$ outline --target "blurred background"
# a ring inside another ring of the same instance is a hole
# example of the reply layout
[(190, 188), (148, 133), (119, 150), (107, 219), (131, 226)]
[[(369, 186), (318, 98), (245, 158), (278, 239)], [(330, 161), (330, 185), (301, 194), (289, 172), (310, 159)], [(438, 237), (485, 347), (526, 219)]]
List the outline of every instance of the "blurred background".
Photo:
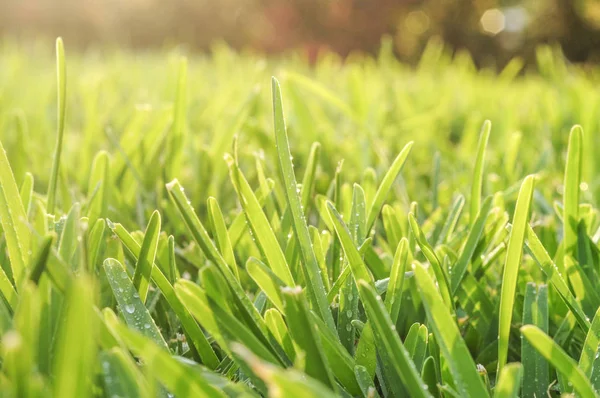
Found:
[(63, 36), (71, 49), (100, 45), (144, 49), (184, 44), (191, 50), (206, 51), (216, 42), (224, 42), (233, 48), (272, 54), (300, 50), (311, 60), (323, 51), (332, 51), (344, 56), (357, 52), (374, 54), (378, 51), (383, 35), (393, 38), (394, 50), (399, 59), (409, 63), (416, 63), (429, 38), (439, 38), (453, 49), (467, 49), (478, 66), (503, 66), (514, 56), (520, 56), (527, 62), (533, 60), (535, 47), (542, 43), (556, 43), (561, 46), (566, 57), (574, 62), (597, 62), (600, 58), (600, 0), (167, 0), (0, 0), (0, 36), (25, 40)]

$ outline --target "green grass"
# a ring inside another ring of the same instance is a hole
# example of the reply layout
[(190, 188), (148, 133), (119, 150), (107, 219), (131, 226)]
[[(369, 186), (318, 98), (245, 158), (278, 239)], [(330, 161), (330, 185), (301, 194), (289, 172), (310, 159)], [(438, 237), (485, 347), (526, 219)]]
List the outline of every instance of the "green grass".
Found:
[(483, 397), (596, 396), (600, 387), (600, 219), (596, 199), (600, 193), (599, 164), (596, 160), (600, 68), (567, 65), (560, 54), (548, 47), (541, 48), (537, 66), (524, 70), (516, 59), (501, 73), (476, 69), (468, 56), (431, 44), (416, 69), (397, 63), (386, 44), (377, 58), (323, 56), (311, 67), (298, 55), (267, 59), (217, 46), (210, 55), (185, 57), (182, 51), (132, 54), (114, 50), (71, 55), (58, 39), (54, 59), (49, 45), (0, 43), (0, 336), (0, 395), (9, 397), (264, 396), (299, 397)]

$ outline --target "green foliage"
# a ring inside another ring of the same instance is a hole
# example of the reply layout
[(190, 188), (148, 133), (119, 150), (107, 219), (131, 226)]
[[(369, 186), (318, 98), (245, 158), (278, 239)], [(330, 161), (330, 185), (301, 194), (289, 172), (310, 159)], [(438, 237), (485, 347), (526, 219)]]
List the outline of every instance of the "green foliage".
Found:
[[(0, 60), (0, 294), (0, 390), (7, 397), (155, 396), (416, 397), (526, 397), (568, 394), (595, 397), (600, 386), (600, 294), (600, 218), (594, 199), (600, 187), (588, 145), (599, 144), (593, 119), (583, 113), (581, 104), (600, 100), (584, 71), (557, 63), (549, 75), (495, 76), (485, 71), (476, 72), (440, 49), (427, 52), (419, 69), (410, 71), (388, 58), (351, 60), (344, 64), (324, 56), (313, 70), (299, 60), (258, 61), (251, 55), (234, 55), (221, 47), (208, 59), (173, 57), (172, 77), (151, 71), (157, 61), (151, 54), (138, 59), (116, 52), (103, 64), (85, 57), (65, 57), (59, 40), (59, 89), (65, 82), (68, 59), (74, 87), (58, 94), (59, 119), (48, 117), (48, 94), (55, 90), (53, 78), (43, 56), (34, 65), (24, 64), (22, 52), (8, 51)], [(52, 141), (46, 132), (59, 123), (59, 144), (52, 164)], [(273, 79), (268, 94), (269, 71), (277, 67), (283, 82)]]

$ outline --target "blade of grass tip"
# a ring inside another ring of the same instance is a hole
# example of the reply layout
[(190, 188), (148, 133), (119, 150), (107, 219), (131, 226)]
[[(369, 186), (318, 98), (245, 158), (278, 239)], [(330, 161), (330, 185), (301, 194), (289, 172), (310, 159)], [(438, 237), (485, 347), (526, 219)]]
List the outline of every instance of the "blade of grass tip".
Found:
[(455, 199), (452, 206), (447, 218), (444, 224), (436, 242), (436, 247), (448, 241), (455, 229), (463, 209), (465, 203), (465, 199), (463, 195), (458, 195)]
[(581, 306), (569, 288), (565, 280), (560, 273), (557, 267), (530, 225), (528, 225), (526, 232), (526, 248), (538, 264), (543, 273), (545, 274), (549, 281), (556, 290), (561, 298), (573, 314), (578, 323), (586, 334), (590, 328), (590, 323)]
[[(152, 279), (163, 295), (169, 305), (177, 316), (186, 335), (198, 352), (203, 363), (208, 367), (212, 369), (216, 369), (219, 363), (218, 359), (214, 351), (208, 342), (204, 334), (188, 310), (178, 298), (173, 287), (161, 271), (161, 266), (158, 264), (152, 267)], [(141, 247), (121, 224), (108, 223), (113, 231), (119, 238), (124, 246), (136, 259), (139, 258)]]
[[(546, 360), (525, 340), (521, 344), (521, 355), (524, 375), (522, 389), (522, 393), (523, 397), (529, 397), (544, 396), (550, 383), (549, 378), (549, 368)], [(537, 290), (535, 284), (529, 282), (526, 287), (522, 320), (523, 324), (532, 324), (537, 326), (543, 331), (547, 333), (548, 329), (548, 312), (547, 289), (545, 285), (541, 285)]]
[[(329, 303), (333, 303), (334, 300), (339, 291), (346, 280), (352, 273), (350, 266), (346, 266), (327, 294), (327, 298)], [(372, 242), (372, 237), (368, 237), (358, 249), (359, 255), (363, 258), (366, 253)]]
[(336, 385), (334, 381), (330, 366), (324, 354), (320, 337), (316, 332), (312, 322), (305, 297), (300, 287), (294, 288), (283, 288), (282, 293), (284, 304), (284, 310), (289, 329), (295, 344), (304, 352), (305, 358), (305, 366), (304, 370), (307, 375), (320, 381), (332, 389), (336, 391)]
[(284, 117), (280, 86), (276, 79), (272, 78), (273, 107), (276, 144), (279, 161), (281, 177), (285, 187), (285, 192), (289, 208), (292, 214), (294, 235), (300, 248), (303, 270), (312, 307), (321, 317), (332, 331), (336, 330), (334, 321), (328, 303), (326, 293), (319, 270), (319, 266), (312, 246), (303, 208), (297, 191), (297, 187), (286, 129)]
[(226, 395), (213, 386), (196, 372), (190, 372), (185, 365), (173, 357), (159, 344), (137, 332), (128, 328), (117, 320), (114, 316), (112, 317), (106, 317), (105, 321), (110, 330), (121, 338), (127, 346), (130, 349), (138, 356), (143, 359), (145, 364), (150, 367), (151, 374), (155, 377), (172, 393), (178, 396), (219, 397), (225, 397)]
[(489, 138), (491, 127), (491, 122), (487, 119), (483, 124), (480, 135), (473, 173), (471, 190), (470, 205), (470, 222), (472, 226), (475, 223), (476, 217), (479, 213), (481, 201), (483, 180), (485, 157), (485, 153)]
[(273, 308), (270, 308), (265, 313), (265, 321), (270, 330), (284, 350), (288, 357), (293, 361), (295, 360), (296, 354), (292, 339), (287, 326), (284, 320), (281, 312)]
[(105, 219), (98, 219), (93, 226), (88, 236), (87, 243), (87, 255), (88, 253), (87, 262), (88, 268), (86, 269), (90, 272), (95, 272), (96, 267), (102, 246), (104, 242), (104, 235), (106, 227), (106, 223)]
[(426, 385), (422, 381), (419, 374), (406, 349), (403, 345), (392, 323), (390, 318), (382, 304), (381, 299), (376, 293), (370, 282), (363, 280), (358, 280), (358, 286), (359, 292), (369, 320), (372, 325), (380, 355), (385, 356), (391, 369), (395, 372), (395, 376), (403, 382), (411, 397), (431, 397)]
[(31, 173), (27, 172), (25, 175), (23, 182), (20, 188), (20, 195), (26, 215), (29, 216), (30, 213), (33, 194), (34, 182), (34, 178)]
[(408, 261), (408, 241), (406, 238), (402, 238), (399, 243), (395, 253), (390, 275), (387, 293), (385, 299), (385, 307), (389, 314), (393, 324), (395, 325), (398, 319), (406, 270)]
[(63, 40), (59, 37), (56, 41), (57, 86), (57, 111), (58, 119), (56, 144), (53, 158), (53, 162), (49, 182), (47, 200), (47, 213), (54, 214), (55, 209), (57, 182), (60, 169), (60, 160), (62, 151), (65, 122), (66, 104), (66, 66)]
[(581, 397), (592, 398), (597, 396), (590, 382), (583, 371), (578, 367), (576, 362), (557, 344), (546, 334), (537, 327), (533, 325), (526, 325), (521, 327), (521, 333), (538, 352), (551, 363), (554, 368), (559, 372), (563, 374)]
[(428, 242), (424, 234), (420, 228), (414, 214), (409, 212), (409, 223), (416, 241), (424, 255), (431, 265), (439, 286), (440, 292), (447, 306), (451, 312), (454, 312), (454, 304), (451, 293), (450, 287), (447, 276), (435, 252)]
[(366, 225), (367, 236), (369, 235), (382, 208), (386, 198), (394, 182), (401, 171), (407, 159), (413, 145), (413, 141), (407, 143), (397, 156), (383, 178), (376, 192), (367, 215), (367, 227)]
[(272, 303), (279, 311), (283, 311), (283, 303), (281, 295), (281, 288), (286, 285), (263, 263), (256, 258), (250, 257), (246, 264), (247, 271), (250, 276), (267, 296)]
[(589, 377), (592, 375), (592, 368), (595, 361), (596, 352), (600, 346), (600, 309), (598, 309), (592, 321), (591, 326), (587, 333), (580, 356), (579, 363), (579, 368)]
[(235, 257), (222, 212), (216, 199), (212, 197), (207, 200), (209, 219), (219, 251), (223, 256), (223, 258), (234, 274), (237, 280), (240, 281), (239, 271), (236, 262)]
[(19, 191), (4, 148), (0, 141), (0, 220), (10, 261), (10, 270), (13, 275), (7, 275), (8, 279), (12, 277), (18, 286), (29, 260), (29, 252), (31, 245), (31, 232), (27, 224), (27, 216), (20, 196)]
[(114, 295), (121, 310), (123, 317), (128, 325), (154, 341), (157, 344), (166, 349), (169, 349), (164, 339), (150, 314), (146, 308), (125, 270), (121, 264), (116, 260), (110, 258), (105, 260), (103, 264), (106, 275)]
[(365, 398), (379, 398), (379, 395), (374, 385), (373, 380), (367, 370), (364, 366), (357, 365), (354, 369), (356, 379)]
[(38, 251), (32, 261), (32, 266), (30, 266), (30, 270), (29, 279), (37, 285), (44, 271), (50, 255), (54, 238), (52, 234), (43, 238), (42, 242), (39, 246)]
[(72, 206), (69, 212), (64, 223), (58, 247), (58, 253), (61, 259), (73, 270), (78, 269), (79, 265), (75, 256), (76, 251), (79, 243), (80, 231), (80, 205), (77, 203)]
[(424, 266), (414, 264), (413, 269), (427, 315), (428, 325), (432, 330), (436, 340), (453, 376), (455, 382), (461, 396), (480, 397), (489, 396), (467, 346), (462, 337), (454, 318), (448, 310), (441, 296)]
[(533, 175), (529, 175), (524, 180), (520, 189), (515, 208), (513, 219), (513, 225), (511, 229), (502, 279), (499, 315), (498, 346), (498, 365), (497, 378), (501, 373), (503, 368), (507, 361), (510, 329), (514, 304), (518, 272), (522, 258), (525, 235), (529, 219), (530, 206), (532, 201), (535, 178)]
[(161, 225), (161, 218), (159, 213), (156, 209), (152, 214), (146, 229), (140, 252), (135, 267), (133, 278), (133, 283), (135, 288), (139, 294), (139, 297), (142, 303), (146, 302), (152, 272), (152, 268), (155, 260), (157, 251)]
[(149, 393), (147, 384), (135, 363), (123, 349), (115, 347), (109, 351), (102, 353), (99, 358), (102, 365), (103, 387), (108, 396), (138, 397), (148, 396)]
[(243, 209), (253, 238), (265, 259), (267, 263), (278, 277), (288, 286), (295, 286), (295, 282), (284, 254), (278, 242), (270, 223), (253, 193), (247, 181), (234, 158), (226, 154), (226, 158), (229, 168), (232, 182), (238, 195)]
[[(577, 227), (579, 220), (579, 205), (580, 189), (582, 166), (582, 139), (583, 132), (581, 126), (576, 125), (572, 128), (569, 136), (569, 140), (564, 180), (563, 209), (563, 239), (564, 257), (570, 256), (576, 259), (577, 231)], [(569, 266), (565, 261), (565, 267)]]
[(459, 257), (450, 273), (451, 285), (451, 290), (453, 294), (455, 294), (465, 273), (466, 273), (468, 265), (476, 249), (485, 227), (488, 216), (492, 207), (492, 197), (488, 196), (485, 200), (480, 210), (472, 224), (465, 244)]
[(518, 363), (512, 363), (505, 366), (499, 378), (498, 384), (496, 386), (494, 392), (494, 398), (518, 398), (521, 384), (521, 379), (523, 375), (523, 367)]
[(83, 397), (91, 394), (95, 371), (96, 331), (96, 315), (93, 308), (94, 304), (94, 290), (92, 282), (84, 277), (75, 279), (70, 285), (63, 307), (62, 321), (59, 328), (54, 358), (53, 375), (54, 396), (61, 397)]
[[(110, 174), (110, 157), (106, 151), (101, 151), (94, 158), (88, 184), (88, 211), (87, 213), (90, 225), (93, 225), (98, 218), (102, 218), (108, 216), (108, 207), (111, 202), (110, 191), (109, 172)], [(93, 195), (91, 199), (89, 195)]]

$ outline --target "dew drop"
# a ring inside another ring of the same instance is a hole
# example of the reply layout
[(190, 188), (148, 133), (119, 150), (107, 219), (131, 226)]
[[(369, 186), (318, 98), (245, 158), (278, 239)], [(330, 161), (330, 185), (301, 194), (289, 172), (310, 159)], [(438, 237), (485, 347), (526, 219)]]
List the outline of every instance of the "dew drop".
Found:
[(130, 314), (134, 313), (135, 309), (134, 305), (132, 304), (127, 304), (125, 307), (125, 311)]

